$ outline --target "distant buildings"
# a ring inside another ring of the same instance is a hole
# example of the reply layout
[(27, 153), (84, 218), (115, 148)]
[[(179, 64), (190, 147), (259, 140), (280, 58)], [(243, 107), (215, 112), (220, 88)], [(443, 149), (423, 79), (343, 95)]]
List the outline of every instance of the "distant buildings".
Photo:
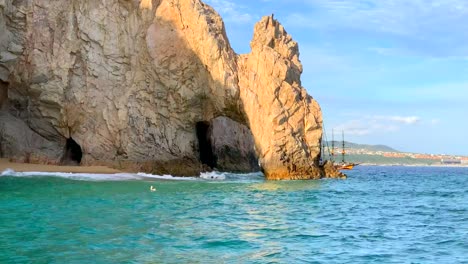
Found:
[(390, 159), (394, 158), (396, 159), (407, 158), (416, 162), (421, 161), (419, 162), (425, 163), (436, 164), (457, 165), (459, 164), (464, 165), (468, 165), (468, 157), (462, 156), (457, 156), (441, 154), (427, 154), (413, 153), (395, 152), (375, 151), (363, 148), (347, 148), (347, 154), (353, 155), (370, 155), (379, 157), (390, 158)]
[(403, 153), (387, 152), (386, 152), (382, 154), (382, 156), (392, 158), (402, 158), (407, 157), (407, 154)]
[(444, 164), (460, 164), (462, 163), (460, 159), (441, 159), (441, 163)]

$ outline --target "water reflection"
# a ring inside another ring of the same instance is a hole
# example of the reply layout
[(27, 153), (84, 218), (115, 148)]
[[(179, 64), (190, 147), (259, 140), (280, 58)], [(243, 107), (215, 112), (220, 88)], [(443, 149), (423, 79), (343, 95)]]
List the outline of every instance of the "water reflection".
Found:
[(282, 191), (293, 192), (298, 191), (315, 190), (319, 190), (323, 182), (315, 180), (313, 181), (266, 181), (253, 184), (250, 187), (251, 190), (258, 191)]

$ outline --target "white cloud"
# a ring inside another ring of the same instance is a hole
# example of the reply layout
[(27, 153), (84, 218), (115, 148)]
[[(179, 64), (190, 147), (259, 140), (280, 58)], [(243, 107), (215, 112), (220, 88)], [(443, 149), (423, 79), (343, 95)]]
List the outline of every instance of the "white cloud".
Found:
[(421, 120), (421, 118), (417, 116), (401, 116), (395, 115), (391, 116), (379, 115), (375, 115), (371, 116), (365, 118), (371, 120), (375, 122), (379, 121), (392, 122), (409, 125), (418, 124)]
[(398, 115), (391, 116), (375, 115), (373, 116), (366, 116), (359, 119), (353, 119), (346, 122), (340, 125), (335, 127), (335, 131), (344, 131), (348, 135), (360, 136), (364, 136), (372, 134), (385, 133), (389, 133), (398, 131), (402, 128), (401, 125), (414, 125), (420, 122), (421, 118), (414, 116), (396, 116)]
[(232, 1), (224, 0), (205, 0), (205, 2), (211, 6), (222, 16), (224, 21), (226, 21), (240, 24), (249, 23), (253, 21), (253, 16), (249, 13), (247, 8), (243, 6), (239, 5)]
[[(429, 26), (438, 28), (442, 28), (446, 25), (441, 23), (447, 22), (453, 22), (461, 19), (465, 20), (468, 13), (468, 1), (464, 0), (414, 0), (410, 1), (404, 0), (387, 0), (383, 1), (379, 0), (307, 0), (297, 1), (295, 2), (305, 2), (332, 15), (337, 15), (330, 17), (338, 23), (345, 21), (353, 23), (351, 25), (358, 27), (363, 27), (404, 34), (409, 34)], [(444, 30), (451, 30), (447, 28)]]
[(362, 120), (350, 120), (345, 123), (335, 128), (336, 131), (346, 131), (346, 134), (355, 135), (361, 135), (359, 136), (367, 135), (371, 133), (371, 127)]
[[(464, 0), (380, 0), (291, 0), (296, 4), (308, 4), (311, 8), (301, 12), (291, 14), (285, 21), (287, 26), (311, 28), (322, 30), (335, 30), (345, 29), (385, 35), (398, 39), (402, 53), (410, 52), (420, 55), (429, 55), (435, 57), (442, 57), (454, 55), (459, 56), (466, 56), (468, 48), (465, 44), (468, 40), (468, 1)], [(386, 52), (378, 47), (376, 51)]]
[(415, 116), (409, 116), (405, 117), (401, 116), (392, 116), (387, 118), (392, 121), (393, 121), (410, 125), (418, 123), (421, 119), (419, 117)]

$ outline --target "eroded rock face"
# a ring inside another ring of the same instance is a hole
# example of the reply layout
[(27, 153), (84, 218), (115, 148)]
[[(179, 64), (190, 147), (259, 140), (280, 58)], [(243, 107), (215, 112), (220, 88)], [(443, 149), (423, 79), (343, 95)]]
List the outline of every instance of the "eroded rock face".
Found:
[(253, 135), (248, 127), (232, 120), (226, 117), (219, 117), (212, 120), (210, 131), (213, 153), (216, 163), (215, 168), (222, 171), (245, 172), (251, 172), (260, 171)]
[[(72, 138), (82, 150), (81, 165), (108, 165), (122, 169), (179, 175), (196, 175), (205, 168), (200, 159), (200, 149), (196, 126), (200, 122), (210, 122), (217, 117), (224, 116), (251, 129), (255, 145), (265, 174), (271, 179), (320, 178), (324, 171), (316, 166), (321, 135), (321, 114), (318, 105), (300, 85), (301, 66), (298, 57), (297, 45), (273, 17), (264, 18), (256, 27), (251, 53), (238, 57), (229, 45), (220, 16), (210, 7), (198, 0), (58, 0), (54, 1), (26, 0), (20, 1), (0, 0), (0, 108), (2, 112), (0, 143), (8, 140), (8, 148), (4, 148), (2, 156), (11, 157), (24, 155), (25, 149), (33, 149), (35, 155), (49, 163), (61, 163), (68, 154), (66, 143)], [(247, 155), (244, 161), (250, 162), (252, 150), (246, 151), (243, 140), (222, 143)], [(21, 135), (13, 135), (19, 126), (31, 138), (37, 137), (39, 145), (27, 146)], [(238, 170), (232, 166), (235, 159), (222, 165), (227, 169)], [(237, 169), (244, 171), (253, 169), (248, 166)]]
[(336, 178), (345, 179), (347, 176), (341, 172), (336, 169), (334, 163), (328, 160), (326, 160), (322, 167), (324, 172), (324, 176), (327, 178)]
[(254, 35), (251, 45), (251, 53), (240, 57), (239, 62), (239, 76), (241, 91), (241, 98), (248, 120), (249, 125), (255, 138), (257, 148), (262, 166), (268, 179), (317, 179), (323, 177), (323, 173), (318, 167), (322, 129), (322, 117), (319, 105), (306, 91), (301, 85), (300, 78), (302, 66), (299, 60), (298, 45), (277, 21), (272, 17), (274, 16), (265, 17), (255, 26)]

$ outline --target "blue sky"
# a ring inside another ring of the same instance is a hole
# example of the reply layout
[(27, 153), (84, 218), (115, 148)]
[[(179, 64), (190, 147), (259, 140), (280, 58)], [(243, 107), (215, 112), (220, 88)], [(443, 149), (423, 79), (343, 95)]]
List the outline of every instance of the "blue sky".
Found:
[(321, 105), (327, 132), (344, 130), (346, 139), (358, 143), (385, 144), (402, 151), (428, 153), (468, 155), (468, 1), (464, 0), (251, 0), (204, 0), (222, 14), (231, 44), (237, 53), (248, 53), (254, 25), (263, 16), (273, 14), (299, 44), (301, 61), (304, 67), (301, 83)]

